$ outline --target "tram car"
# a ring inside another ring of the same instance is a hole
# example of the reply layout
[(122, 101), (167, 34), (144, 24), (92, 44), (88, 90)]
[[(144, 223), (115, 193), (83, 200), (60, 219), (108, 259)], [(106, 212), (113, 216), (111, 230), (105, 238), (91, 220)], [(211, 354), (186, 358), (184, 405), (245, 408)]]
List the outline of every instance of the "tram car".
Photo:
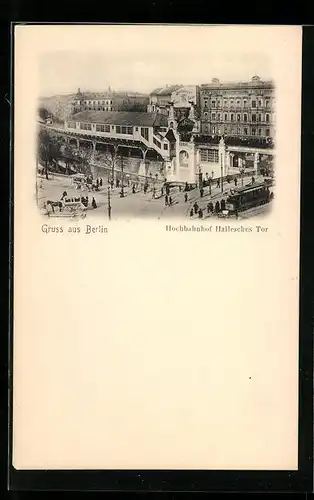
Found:
[(268, 181), (239, 188), (233, 190), (232, 194), (227, 198), (226, 203), (226, 209), (229, 215), (235, 214), (238, 212), (247, 210), (251, 208), (259, 206), (270, 202), (273, 198), (272, 183)]

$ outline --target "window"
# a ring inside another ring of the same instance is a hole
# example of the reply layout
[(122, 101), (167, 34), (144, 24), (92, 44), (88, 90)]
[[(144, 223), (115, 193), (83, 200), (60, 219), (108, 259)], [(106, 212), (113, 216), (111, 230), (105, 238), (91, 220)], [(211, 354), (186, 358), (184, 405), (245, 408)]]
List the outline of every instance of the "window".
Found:
[(262, 107), (262, 102), (261, 98), (258, 102), (258, 106), (261, 107)]
[(215, 107), (216, 105), (216, 101), (212, 101), (212, 107)]
[(262, 120), (262, 116), (260, 113), (258, 116), (258, 121), (261, 122)]
[(245, 109), (247, 106), (247, 100), (244, 100), (243, 102)]
[(270, 101), (268, 100), (266, 100), (266, 108), (270, 108)]
[(91, 125), (90, 123), (86, 123), (82, 122), (84, 123), (81, 122), (80, 127), (83, 130), (91, 130)]
[(240, 100), (237, 100), (237, 106), (240, 106)]
[(248, 129), (246, 128), (244, 128), (244, 135), (248, 135)]
[(221, 105), (221, 101), (219, 99), (218, 104), (219, 108)]
[(255, 136), (256, 134), (256, 128), (252, 128), (252, 135)]
[(261, 136), (262, 134), (262, 129), (258, 129), (258, 135)]
[(217, 115), (217, 119), (219, 122), (221, 118), (219, 117), (221, 116), (220, 113)]
[(231, 113), (230, 118), (231, 121), (235, 120), (234, 119), (234, 115), (235, 114)]
[(207, 107), (208, 103), (208, 102), (207, 98), (205, 101), (204, 99), (204, 106)]
[(75, 122), (71, 121), (67, 122), (67, 127), (70, 128), (77, 128), (75, 126)]
[(241, 128), (239, 127), (237, 127), (237, 134), (240, 135), (241, 133)]
[(266, 129), (266, 136), (270, 136), (270, 129)]
[(168, 145), (166, 142), (163, 146), (164, 151), (165, 150), (168, 150)]
[(219, 158), (218, 157), (218, 150), (214, 150), (206, 149), (205, 148), (200, 150), (200, 158), (201, 162), (211, 162), (218, 163)]
[(227, 106), (228, 102), (226, 98), (224, 101), (224, 106)]
[(205, 111), (204, 116), (207, 117), (208, 115), (207, 111), (206, 113)]
[(104, 125), (96, 124), (96, 131), (99, 132), (110, 132), (110, 126), (108, 125)]
[(239, 114), (237, 114), (237, 121), (241, 121), (241, 115)]
[(247, 122), (247, 114), (244, 114), (244, 122)]
[(149, 131), (147, 127), (141, 127), (141, 136), (145, 138), (148, 142)]
[(153, 143), (157, 146), (159, 147), (157, 148), (161, 148), (161, 144), (154, 136), (153, 138)]
[(127, 132), (127, 127), (123, 126), (122, 127), (122, 134), (126, 134)]
[(252, 101), (252, 108), (256, 108), (256, 101), (254, 101), (256, 100)]
[(224, 116), (224, 120), (227, 121), (228, 120), (228, 116), (226, 113)]
[(256, 122), (256, 114), (252, 114), (252, 122)]
[(138, 131), (138, 127), (136, 127), (136, 131)]
[(116, 126), (116, 133), (121, 133), (121, 126)]
[(212, 120), (215, 120), (215, 113), (212, 113)]
[(266, 122), (267, 122), (271, 121), (269, 119), (269, 114), (266, 114)]
[(230, 102), (230, 106), (233, 107), (234, 103), (234, 102), (232, 99)]
[(213, 134), (217, 133), (216, 132), (216, 127), (214, 126), (213, 125), (212, 130)]
[(206, 124), (204, 129), (205, 131), (205, 133), (208, 133), (208, 127)]

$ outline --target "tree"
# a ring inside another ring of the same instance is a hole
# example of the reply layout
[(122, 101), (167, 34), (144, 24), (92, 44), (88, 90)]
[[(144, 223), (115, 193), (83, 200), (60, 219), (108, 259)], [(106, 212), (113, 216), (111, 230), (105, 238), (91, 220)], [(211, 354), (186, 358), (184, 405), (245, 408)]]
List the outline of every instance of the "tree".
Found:
[(39, 158), (44, 162), (45, 174), (47, 180), (48, 178), (48, 171), (50, 163), (56, 162), (60, 159), (61, 155), (61, 145), (60, 141), (56, 137), (51, 135), (45, 130), (40, 130), (38, 138), (38, 150)]
[(113, 145), (109, 147), (102, 153), (101, 160), (110, 170), (111, 172), (111, 182), (114, 183), (114, 173), (118, 166), (121, 166), (121, 155), (119, 151), (119, 147), (117, 145)]
[(122, 111), (139, 112), (146, 112), (147, 110), (147, 106), (146, 104), (141, 102), (137, 102), (133, 100), (128, 99), (124, 99), (118, 106), (118, 111)]
[(42, 106), (38, 108), (38, 114), (41, 119), (45, 120), (49, 117), (49, 113), (47, 109), (48, 108), (46, 108)]

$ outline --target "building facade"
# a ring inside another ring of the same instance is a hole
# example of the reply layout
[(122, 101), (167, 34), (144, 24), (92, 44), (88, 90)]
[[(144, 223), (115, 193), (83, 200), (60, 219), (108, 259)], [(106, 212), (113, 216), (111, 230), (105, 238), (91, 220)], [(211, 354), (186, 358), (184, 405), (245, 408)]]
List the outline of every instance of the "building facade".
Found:
[(254, 76), (251, 81), (232, 83), (221, 82), (217, 79), (213, 79), (210, 84), (204, 84), (200, 86), (201, 126), (201, 133), (205, 135), (213, 135), (247, 137), (264, 137), (274, 138), (275, 134), (275, 92), (274, 83), (270, 81), (263, 81), (258, 76)]
[(146, 111), (149, 100), (148, 95), (136, 93), (120, 92), (112, 92), (109, 86), (108, 92), (98, 93), (94, 93), (88, 92), (82, 93), (79, 88), (78, 91), (73, 100), (72, 107), (74, 113), (85, 111), (133, 111)]

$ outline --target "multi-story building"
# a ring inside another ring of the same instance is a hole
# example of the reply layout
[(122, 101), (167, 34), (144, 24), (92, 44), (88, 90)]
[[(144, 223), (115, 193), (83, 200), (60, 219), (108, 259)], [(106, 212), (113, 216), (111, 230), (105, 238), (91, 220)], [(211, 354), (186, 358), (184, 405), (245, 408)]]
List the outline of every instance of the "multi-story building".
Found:
[(193, 106), (197, 113), (200, 103), (200, 95), (199, 86), (193, 85), (189, 85), (185, 86), (181, 85), (166, 85), (166, 87), (156, 89), (151, 92), (149, 101), (148, 112), (159, 112), (167, 115), (169, 114), (170, 106), (173, 105), (176, 117), (179, 117), (180, 113), (182, 114), (188, 115), (190, 107)]
[(109, 86), (108, 92), (95, 92), (97, 93), (86, 92), (82, 93), (79, 88), (73, 100), (73, 113), (84, 111), (139, 111), (137, 112), (145, 111), (149, 100), (148, 96), (144, 94), (123, 92), (112, 92)]
[(257, 136), (274, 138), (275, 134), (275, 106), (274, 83), (271, 81), (262, 81), (259, 76), (254, 76), (250, 82), (221, 82), (215, 77), (210, 84), (204, 84), (200, 86), (201, 118), (201, 133), (207, 135), (217, 135), (245, 137), (252, 137)]
[(147, 112), (158, 112), (163, 114), (168, 115), (173, 92), (177, 90), (183, 86), (181, 85), (167, 85), (164, 87), (156, 88), (150, 93), (149, 98), (149, 104), (147, 108)]

